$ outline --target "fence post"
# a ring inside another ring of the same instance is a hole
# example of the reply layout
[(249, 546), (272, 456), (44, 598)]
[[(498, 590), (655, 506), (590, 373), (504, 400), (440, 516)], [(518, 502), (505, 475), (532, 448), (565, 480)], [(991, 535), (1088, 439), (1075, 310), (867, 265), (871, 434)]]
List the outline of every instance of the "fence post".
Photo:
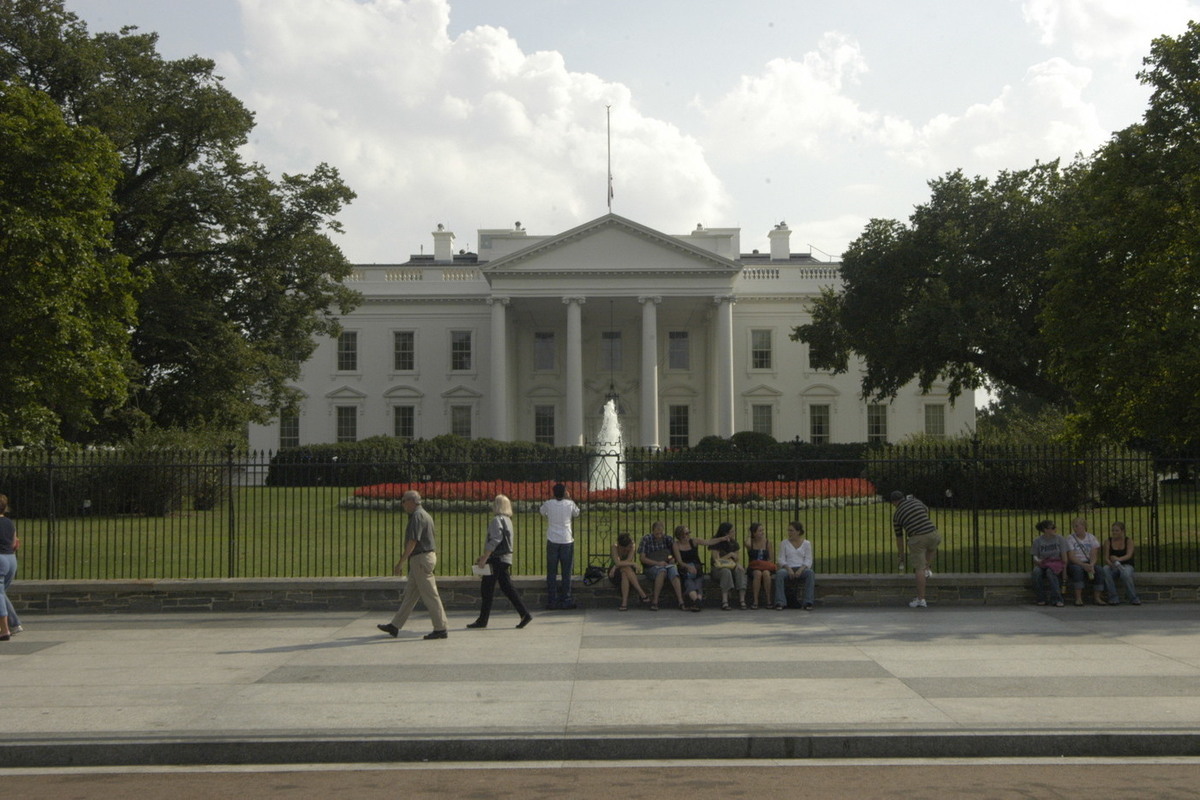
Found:
[(973, 570), (977, 574), (981, 572), (981, 560), (979, 523), (980, 513), (979, 502), (978, 481), (981, 464), (980, 448), (981, 442), (977, 434), (971, 439), (972, 451), (971, 485), (972, 505)]
[(1152, 499), (1150, 515), (1150, 547), (1151, 561), (1150, 568), (1154, 571), (1160, 571), (1161, 567), (1160, 540), (1159, 518), (1160, 486), (1159, 473), (1156, 460), (1153, 464), (1153, 480)]
[(56, 579), (55, 569), (54, 571), (56, 530), (55, 473), (54, 455), (56, 447), (52, 444), (47, 444), (47, 473), (48, 485), (47, 489), (49, 514), (47, 527), (45, 572), (47, 579)]
[(236, 446), (232, 443), (227, 443), (226, 448), (227, 499), (228, 513), (228, 533), (227, 537), (228, 545), (227, 577), (232, 578), (236, 577), (237, 545), (236, 513), (234, 484), (235, 476), (233, 455)]

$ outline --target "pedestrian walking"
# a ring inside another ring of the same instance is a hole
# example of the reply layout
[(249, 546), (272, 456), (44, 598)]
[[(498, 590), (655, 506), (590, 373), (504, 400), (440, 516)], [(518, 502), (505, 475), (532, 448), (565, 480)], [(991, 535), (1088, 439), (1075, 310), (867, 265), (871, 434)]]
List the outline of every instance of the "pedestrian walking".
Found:
[(409, 516), (405, 537), (405, 547), (403, 555), (394, 567), (394, 574), (403, 576), (406, 563), (408, 567), (408, 578), (400, 606), (390, 623), (377, 625), (379, 629), (396, 638), (419, 599), (429, 612), (433, 623), (433, 631), (426, 635), (425, 639), (448, 639), (447, 619), (438, 590), (434, 573), (437, 561), (435, 526), (432, 518), (422, 506), (420, 494), (413, 489), (404, 493), (401, 500), (402, 507)]
[(533, 619), (513, 585), (510, 575), (514, 549), (513, 514), (511, 501), (505, 494), (498, 494), (493, 501), (493, 519), (489, 522), (484, 550), (475, 565), (487, 570), (481, 577), (481, 607), (479, 617), (466, 627), (471, 628), (486, 628), (489, 622), (495, 588), (497, 584), (521, 618), (516, 628), (523, 628)]

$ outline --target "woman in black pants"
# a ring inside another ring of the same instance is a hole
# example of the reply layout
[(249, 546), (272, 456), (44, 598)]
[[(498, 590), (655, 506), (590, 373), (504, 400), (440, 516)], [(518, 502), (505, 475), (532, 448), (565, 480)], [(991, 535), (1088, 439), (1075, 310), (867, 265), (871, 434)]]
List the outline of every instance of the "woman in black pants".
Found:
[(501, 494), (496, 496), (493, 505), (494, 516), (489, 524), (484, 551), (476, 562), (479, 567), (490, 566), (490, 574), (483, 575), (481, 582), (481, 610), (477, 620), (467, 625), (468, 628), (486, 628), (489, 620), (495, 587), (498, 582), (502, 592), (511, 603), (521, 618), (516, 627), (523, 628), (533, 619), (511, 581), (510, 570), (512, 564), (513, 542), (512, 505), (508, 496)]

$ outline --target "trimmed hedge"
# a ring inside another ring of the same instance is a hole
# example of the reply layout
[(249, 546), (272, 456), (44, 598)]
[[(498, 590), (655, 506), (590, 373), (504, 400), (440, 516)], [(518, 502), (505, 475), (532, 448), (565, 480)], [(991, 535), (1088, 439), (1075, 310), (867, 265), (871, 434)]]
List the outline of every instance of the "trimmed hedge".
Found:
[(501, 479), (528, 481), (551, 480), (579, 480), (584, 456), (582, 448), (560, 448), (527, 442), (504, 442), (488, 439), (470, 439), (444, 434), (433, 439), (408, 442), (385, 436), (375, 437), (352, 443), (315, 445), (281, 449), (272, 457), (266, 481), (270, 486), (303, 486), (316, 485), (357, 486), (391, 482), (492, 480)]
[[(431, 439), (408, 442), (382, 436), (351, 443), (314, 445), (282, 449), (272, 456), (266, 484), (274, 486), (338, 485), (351, 486), (420, 481), (461, 481), (504, 479), (516, 481), (587, 481), (595, 454), (580, 447), (559, 447), (523, 442), (508, 442), (443, 435)], [(863, 477), (865, 444), (814, 445), (805, 443), (779, 443), (764, 434), (742, 432), (729, 439), (706, 437), (695, 448), (657, 451), (628, 447), (624, 451), (626, 480), (773, 481)]]
[(132, 514), (150, 516), (165, 516), (184, 509), (209, 510), (219, 503), (229, 479), (225, 454), (160, 448), (127, 447), (90, 451), (58, 451), (53, 454), (41, 449), (6, 452), (0, 458), (0, 490), (11, 498), (14, 514), (26, 518), (66, 517), (90, 515)]
[(967, 442), (954, 442), (938, 446), (872, 448), (867, 454), (866, 478), (874, 483), (882, 497), (897, 489), (916, 496), (931, 507), (977, 507), (983, 509), (1021, 509), (1067, 511), (1103, 506), (1143, 506), (1153, 504), (1156, 479), (1153, 456), (1121, 447), (1078, 450), (1066, 447), (1013, 447), (980, 445), (977, 449)]

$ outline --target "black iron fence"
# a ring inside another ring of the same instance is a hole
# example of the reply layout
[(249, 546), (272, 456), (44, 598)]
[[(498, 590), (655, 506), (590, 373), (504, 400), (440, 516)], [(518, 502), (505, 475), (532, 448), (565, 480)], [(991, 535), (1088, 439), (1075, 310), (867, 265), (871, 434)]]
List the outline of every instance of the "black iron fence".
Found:
[(556, 450), (553, 460), (482, 463), (450, 457), (437, 461), (396, 453), (316, 460), (301, 453), (118, 451), (0, 453), (0, 493), (7, 494), (21, 540), (21, 579), (110, 579), (345, 576), (389, 574), (401, 551), (405, 521), (397, 499), (406, 488), (420, 490), (438, 525), (440, 573), (466, 575), (483, 542), (492, 497), (501, 492), (514, 499), (518, 574), (543, 574), (545, 523), (537, 511), (556, 481), (566, 482), (583, 513), (576, 523), (576, 573), (590, 563), (606, 563), (611, 544), (621, 532), (639, 539), (655, 520), (686, 525), (701, 539), (729, 520), (743, 537), (751, 522), (762, 522), (777, 544), (791, 519), (803, 522), (814, 544), (818, 571), (829, 573), (894, 572), (898, 560), (890, 523), (892, 507), (882, 499), (895, 488), (914, 494), (928, 504), (945, 540), (936, 567), (946, 572), (1006, 572), (1026, 570), (1036, 521), (1051, 517), (1066, 532), (1070, 518), (1081, 515), (1102, 542), (1113, 522), (1124, 522), (1137, 547), (1136, 564), (1141, 571), (1200, 571), (1200, 462), (1183, 460), (1165, 464), (1131, 450), (1082, 452), (1058, 448), (992, 448), (975, 445), (952, 448), (875, 447), (854, 458), (812, 458), (699, 452)]

